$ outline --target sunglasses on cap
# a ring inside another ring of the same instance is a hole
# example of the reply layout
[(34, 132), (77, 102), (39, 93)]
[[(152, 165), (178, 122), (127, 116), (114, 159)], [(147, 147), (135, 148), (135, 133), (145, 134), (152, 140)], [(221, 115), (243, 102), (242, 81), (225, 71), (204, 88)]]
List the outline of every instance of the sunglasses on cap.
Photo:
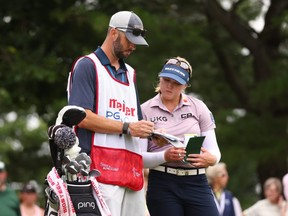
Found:
[(131, 28), (127, 27), (129, 28), (123, 27), (116, 27), (116, 29), (128, 30), (130, 33), (131, 31), (134, 36), (138, 36), (142, 35), (140, 36), (145, 37), (146, 35), (147, 30), (143, 29), (145, 30), (143, 30), (139, 28)]
[(172, 59), (168, 59), (165, 63), (166, 64), (170, 64), (177, 65), (184, 69), (188, 71), (191, 77), (191, 71), (190, 67), (185, 61), (181, 61), (181, 60), (174, 58), (170, 58)]

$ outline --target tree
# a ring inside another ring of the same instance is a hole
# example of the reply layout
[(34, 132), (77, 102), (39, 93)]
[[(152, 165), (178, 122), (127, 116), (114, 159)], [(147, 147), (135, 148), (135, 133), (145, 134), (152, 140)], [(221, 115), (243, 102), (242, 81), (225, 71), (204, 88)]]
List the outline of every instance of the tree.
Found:
[[(16, 158), (21, 161), (21, 169), (13, 166), (12, 179), (21, 180), (25, 171), (32, 170), (38, 181), (43, 181), (43, 176), (51, 167), (47, 142), (47, 127), (54, 123), (58, 112), (66, 103), (66, 84), (69, 71), (75, 59), (96, 49), (104, 39), (111, 14), (119, 10), (133, 10), (141, 17), (148, 32), (147, 40), (150, 47), (137, 47), (136, 53), (127, 59), (127, 62), (137, 69), (138, 84), (141, 103), (154, 95), (154, 86), (165, 59), (177, 55), (185, 57), (192, 63), (193, 75), (188, 93), (195, 93), (207, 103), (214, 115), (217, 126), (217, 136), (222, 154), (222, 160), (226, 162), (231, 176), (230, 186), (246, 207), (257, 198), (251, 190), (258, 181), (263, 182), (267, 176), (275, 176), (282, 177), (287, 170), (287, 119), (288, 105), (286, 88), (287, 84), (287, 13), (287, 0), (272, 1), (265, 15), (265, 26), (261, 32), (256, 31), (248, 24), (262, 13), (263, 5), (261, 0), (222, 1), (218, 0), (192, 1), (176, 0), (126, 0), (120, 1), (108, 0), (91, 1), (60, 0), (54, 1), (16, 0), (2, 2), (0, 10), (0, 61), (0, 126), (1, 158), (12, 165)], [(39, 116), (40, 124), (38, 129), (28, 130), (26, 122), (29, 115)], [(12, 122), (7, 121), (7, 114), (16, 112), (17, 119)], [(35, 161), (41, 161), (43, 169), (37, 169)], [(230, 7), (223, 7), (224, 3), (229, 3)], [(15, 150), (15, 144), (21, 147)], [(43, 150), (46, 154), (39, 154)]]
[[(257, 32), (249, 26), (249, 20), (259, 14), (261, 7), (261, 1), (238, 1), (231, 5), (230, 10), (224, 10), (221, 6), (219, 2), (206, 0), (205, 7), (209, 24), (209, 29), (213, 29), (210, 35), (210, 40), (212, 44), (220, 66), (227, 81), (237, 100), (232, 103), (225, 104), (227, 107), (244, 109), (247, 114), (233, 123), (234, 129), (239, 132), (235, 132), (229, 133), (234, 137), (240, 137), (241, 142), (235, 142), (247, 150), (241, 153), (246, 155), (245, 164), (250, 163), (257, 167), (256, 170), (258, 178), (261, 184), (270, 176), (276, 176), (280, 178), (287, 172), (287, 166), (286, 162), (287, 156), (287, 125), (288, 103), (285, 99), (288, 95), (285, 87), (288, 83), (288, 75), (285, 69), (287, 65), (287, 30), (282, 26), (287, 24), (288, 5), (288, 1), (272, 1), (265, 17), (265, 24), (262, 32)], [(242, 49), (247, 49), (250, 55), (237, 58), (231, 57), (231, 53), (241, 53)], [(223, 46), (224, 41), (230, 41), (231, 37), (233, 39), (234, 49), (230, 51), (230, 47)]]

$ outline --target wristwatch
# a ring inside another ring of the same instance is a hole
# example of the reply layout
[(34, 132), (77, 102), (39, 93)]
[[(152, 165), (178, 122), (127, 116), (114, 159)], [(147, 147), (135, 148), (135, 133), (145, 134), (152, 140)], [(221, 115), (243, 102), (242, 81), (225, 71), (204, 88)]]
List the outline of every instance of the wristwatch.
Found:
[(122, 134), (130, 134), (129, 128), (129, 124), (131, 123), (128, 122), (124, 122), (123, 125), (122, 130)]

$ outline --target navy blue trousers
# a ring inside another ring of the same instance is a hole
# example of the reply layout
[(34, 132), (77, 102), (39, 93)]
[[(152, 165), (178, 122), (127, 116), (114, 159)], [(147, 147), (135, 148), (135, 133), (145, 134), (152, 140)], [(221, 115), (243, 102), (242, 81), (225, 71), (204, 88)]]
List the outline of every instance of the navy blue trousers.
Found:
[(205, 174), (190, 176), (178, 176), (166, 173), (153, 170), (150, 170), (148, 179), (147, 200), (147, 205), (151, 216), (219, 216), (219, 215), (213, 196), (212, 191), (208, 183), (207, 178)]

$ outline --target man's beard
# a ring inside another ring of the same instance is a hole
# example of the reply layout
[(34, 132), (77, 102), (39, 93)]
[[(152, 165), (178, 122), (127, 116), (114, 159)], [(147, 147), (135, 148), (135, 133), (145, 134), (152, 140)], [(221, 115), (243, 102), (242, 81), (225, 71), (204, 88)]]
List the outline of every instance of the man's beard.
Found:
[(114, 53), (117, 58), (120, 59), (124, 59), (128, 57), (129, 56), (124, 55), (123, 50), (123, 46), (122, 46), (120, 41), (121, 41), (120, 37), (119, 35), (115, 42), (113, 42)]

